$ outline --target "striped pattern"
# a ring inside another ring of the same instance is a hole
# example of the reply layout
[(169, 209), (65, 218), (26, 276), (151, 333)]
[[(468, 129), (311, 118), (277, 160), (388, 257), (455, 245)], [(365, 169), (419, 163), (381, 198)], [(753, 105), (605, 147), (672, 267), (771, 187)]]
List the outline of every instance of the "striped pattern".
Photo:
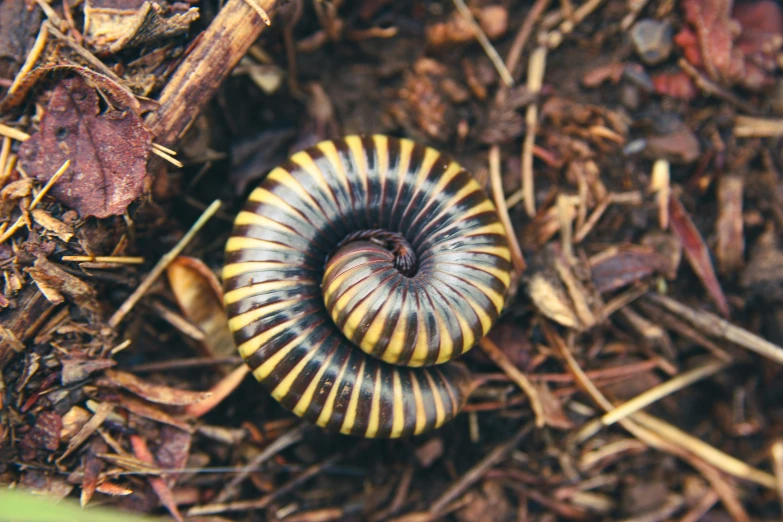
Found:
[[(227, 243), (223, 276), (229, 323), (241, 354), (257, 378), (278, 402), (299, 416), (329, 430), (366, 437), (398, 438), (434, 429), (456, 416), (466, 399), (470, 380), (465, 366), (451, 360), (469, 350), (488, 332), (502, 310), (510, 279), (510, 254), (504, 230), (488, 197), (468, 173), (448, 157), (405, 139), (351, 136), (337, 141), (324, 142), (296, 154), (271, 172), (249, 198), (236, 220), (233, 233)], [(379, 229), (405, 237), (403, 249), (413, 249), (416, 260), (415, 273), (401, 274), (389, 245), (370, 236), (345, 243), (349, 235)]]

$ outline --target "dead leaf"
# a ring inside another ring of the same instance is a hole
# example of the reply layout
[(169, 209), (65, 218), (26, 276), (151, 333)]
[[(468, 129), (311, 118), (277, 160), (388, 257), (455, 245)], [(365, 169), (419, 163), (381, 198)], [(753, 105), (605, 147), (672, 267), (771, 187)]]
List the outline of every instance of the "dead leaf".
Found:
[(668, 259), (656, 252), (653, 247), (636, 245), (625, 245), (620, 247), (611, 247), (605, 251), (592, 257), (590, 261), (591, 278), (598, 291), (602, 293), (613, 291), (627, 285), (638, 281), (657, 273), (664, 273), (672, 280), (676, 274), (668, 272), (671, 266)]
[(216, 358), (222, 358), (234, 355), (236, 351), (236, 345), (228, 326), (228, 319), (223, 304), (223, 292), (216, 276), (202, 261), (194, 258), (180, 256), (173, 261), (167, 269), (168, 281), (180, 307), (185, 317), (205, 334), (203, 346), (207, 354)]
[(168, 414), (158, 407), (129, 395), (122, 394), (117, 399), (117, 405), (134, 414), (140, 417), (160, 423), (172, 426), (184, 431), (192, 432), (193, 428), (185, 421)]
[(672, 193), (669, 204), (670, 221), (672, 229), (681, 241), (688, 261), (723, 316), (728, 317), (730, 313), (728, 303), (717, 278), (711, 260), (709, 251), (701, 235), (682, 204), (676, 196)]
[(72, 275), (43, 257), (38, 257), (32, 267), (24, 269), (33, 279), (41, 291), (51, 302), (58, 303), (63, 301), (63, 294), (69, 297), (78, 305), (86, 309), (97, 312), (99, 307), (96, 301), (96, 290), (77, 277)]
[(116, 361), (109, 359), (90, 359), (78, 357), (65, 357), (59, 360), (62, 364), (61, 381), (63, 386), (67, 386), (86, 379), (93, 372), (110, 368), (116, 366)]
[(62, 240), (62, 241), (67, 242), (72, 238), (75, 233), (73, 227), (69, 226), (42, 209), (36, 208), (30, 213), (33, 219), (36, 223)]
[(40, 124), (40, 130), (22, 145), (19, 152), (20, 163), (27, 172), (41, 182), (47, 182), (66, 160), (71, 159), (71, 167), (52, 188), (50, 193), (61, 202), (79, 212), (82, 217), (94, 216), (100, 218), (122, 214), (131, 203), (143, 195), (147, 179), (146, 164), (150, 149), (151, 137), (137, 113), (131, 110), (109, 110), (101, 115), (96, 91), (87, 85), (80, 76), (60, 81), (53, 92), (46, 112)]
[(129, 373), (111, 370), (105, 371), (105, 377), (98, 380), (98, 384), (102, 386), (110, 386), (121, 387), (151, 402), (168, 405), (188, 405), (198, 403), (212, 396), (211, 392), (195, 392), (173, 388), (166, 386), (149, 383)]
[(58, 463), (62, 461), (83, 443), (99, 428), (100, 428), (113, 410), (113, 406), (109, 403), (103, 402), (98, 405), (92, 418), (84, 424), (78, 432), (70, 441), (66, 450), (57, 460)]
[(84, 34), (86, 42), (101, 53), (114, 54), (124, 49), (145, 46), (186, 33), (189, 29), (191, 23), (199, 18), (199, 9), (180, 4), (163, 7), (157, 3), (141, 0), (87, 0), (84, 7), (85, 23)]
[(60, 434), (60, 439), (63, 441), (70, 441), (82, 428), (89, 419), (90, 419), (91, 415), (87, 410), (79, 406), (74, 406), (62, 417), (62, 428)]
[(33, 456), (38, 449), (45, 449), (52, 452), (58, 449), (60, 442), (60, 434), (62, 426), (62, 417), (53, 411), (45, 411), (38, 414), (34, 425), (31, 429), (20, 442), (20, 446), (27, 451), (22, 453), (32, 453)]

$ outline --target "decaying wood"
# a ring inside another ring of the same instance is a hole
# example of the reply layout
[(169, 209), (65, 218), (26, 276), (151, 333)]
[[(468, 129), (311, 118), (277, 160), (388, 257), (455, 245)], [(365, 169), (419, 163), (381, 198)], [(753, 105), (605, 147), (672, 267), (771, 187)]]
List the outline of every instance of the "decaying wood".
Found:
[[(182, 137), (192, 123), (267, 25), (248, 0), (228, 0), (209, 27), (198, 39), (186, 57), (168, 81), (159, 98), (159, 109), (147, 118), (146, 122), (155, 137), (156, 143), (165, 146), (174, 146)], [(258, 5), (268, 13), (272, 14), (278, 0), (258, 0)]]

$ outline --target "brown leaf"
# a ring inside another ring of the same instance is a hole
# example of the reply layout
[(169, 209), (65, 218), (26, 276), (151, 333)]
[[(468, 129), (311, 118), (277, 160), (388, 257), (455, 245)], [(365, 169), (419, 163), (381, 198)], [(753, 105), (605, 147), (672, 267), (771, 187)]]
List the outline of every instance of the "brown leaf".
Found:
[(38, 450), (43, 450), (54, 451), (58, 449), (60, 441), (60, 434), (62, 426), (62, 417), (53, 411), (44, 411), (39, 414), (33, 427), (25, 436), (20, 443), (22, 447), (33, 451)]
[(87, 85), (80, 76), (60, 81), (53, 92), (46, 112), (40, 124), (40, 130), (22, 145), (19, 152), (20, 163), (28, 173), (42, 182), (47, 182), (66, 160), (71, 159), (71, 166), (49, 192), (64, 204), (79, 212), (82, 217), (94, 216), (101, 218), (122, 214), (132, 202), (143, 195), (147, 178), (146, 165), (151, 143), (150, 133), (143, 125), (139, 115), (131, 110), (109, 110), (101, 115), (96, 91)]
[(99, 476), (104, 466), (104, 462), (97, 456), (107, 451), (107, 444), (100, 438), (95, 438), (92, 442), (82, 458), (82, 463), (83, 477), (81, 485), (82, 490), (80, 499), (80, 503), (82, 507), (86, 506), (93, 495), (97, 487)]
[[(199, 18), (198, 8), (189, 8), (180, 4), (173, 7), (163, 7), (159, 4), (141, 0), (87, 0), (84, 7), (85, 21), (85, 41), (100, 52), (114, 54), (124, 49), (146, 45), (165, 39), (174, 37), (187, 32), (191, 23)], [(184, 12), (176, 12), (184, 7)]]
[(33, 220), (44, 229), (50, 232), (65, 242), (67, 242), (74, 236), (74, 229), (53, 216), (49, 213), (39, 208), (35, 208), (31, 213)]
[(108, 403), (104, 402), (99, 404), (92, 418), (84, 424), (77, 434), (70, 440), (68, 447), (64, 453), (57, 459), (58, 464), (80, 446), (91, 435), (99, 428), (100, 428), (113, 410), (113, 406)]
[(187, 319), (201, 330), (205, 336), (203, 344), (208, 355), (217, 358), (232, 356), (236, 353), (236, 345), (228, 326), (228, 319), (223, 304), (223, 292), (215, 274), (200, 260), (193, 258), (180, 256), (174, 260), (167, 269), (168, 280), (180, 308)]
[(129, 373), (111, 370), (106, 370), (104, 378), (98, 380), (98, 385), (121, 387), (151, 402), (169, 405), (188, 405), (198, 403), (206, 399), (211, 396), (211, 392), (195, 392), (173, 388), (166, 386), (149, 383)]
[[(655, 273), (667, 273), (670, 267), (668, 259), (656, 252), (654, 248), (636, 245), (627, 245), (620, 247), (613, 247), (602, 253), (590, 258), (591, 279), (599, 292), (609, 292), (638, 281)], [(669, 273), (670, 278), (673, 278), (673, 274)]]
[(116, 361), (109, 359), (90, 359), (75, 357), (66, 357), (59, 360), (62, 365), (61, 380), (63, 387), (86, 379), (92, 372), (110, 368), (116, 365)]
[(74, 406), (62, 417), (62, 428), (60, 434), (61, 441), (70, 441), (71, 438), (76, 435), (90, 418), (91, 414), (85, 409), (79, 406)]
[(158, 407), (129, 395), (121, 395), (118, 399), (117, 405), (134, 414), (147, 419), (163, 424), (169, 425), (188, 432), (192, 432), (193, 428), (186, 422), (163, 411)]
[(701, 235), (682, 204), (676, 196), (672, 193), (669, 203), (670, 222), (672, 229), (681, 241), (688, 261), (723, 316), (728, 318), (729, 314), (728, 303), (715, 273), (708, 249)]
[(77, 277), (70, 274), (63, 269), (43, 257), (38, 257), (33, 266), (25, 269), (48, 299), (54, 303), (62, 302), (62, 294), (67, 296), (80, 306), (92, 311), (98, 311), (99, 307), (96, 301), (96, 290)]
[[(163, 426), (160, 431), (160, 444), (156, 452), (156, 459), (161, 468), (166, 469), (182, 469), (187, 465), (191, 447), (192, 437), (191, 433), (169, 426)], [(173, 487), (180, 475), (173, 474), (166, 480), (169, 486)]]

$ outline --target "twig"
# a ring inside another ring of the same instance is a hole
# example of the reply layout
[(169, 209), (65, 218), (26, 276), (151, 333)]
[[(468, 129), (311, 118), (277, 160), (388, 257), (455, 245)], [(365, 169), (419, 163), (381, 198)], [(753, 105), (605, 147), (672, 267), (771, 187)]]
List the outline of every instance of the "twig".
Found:
[(479, 342), (479, 345), (487, 356), (503, 371), (507, 374), (510, 379), (519, 386), (528, 397), (532, 409), (536, 418), (536, 427), (542, 427), (546, 425), (546, 421), (543, 406), (537, 391), (535, 387), (525, 375), (511, 362), (503, 351), (492, 341), (487, 336)]
[(493, 64), (504, 83), (509, 87), (514, 86), (514, 80), (502, 59), (499, 55), (487, 36), (476, 20), (468, 7), (463, 0), (453, 0), (453, 2), (460, 13), (471, 28), (478, 41)]
[(726, 90), (708, 78), (689, 63), (683, 58), (678, 59), (678, 65), (694, 82), (701, 90), (708, 94), (724, 100), (735, 105), (740, 109), (750, 114), (757, 114), (758, 112), (752, 105), (742, 100), (732, 93)]
[(474, 466), (435, 500), (429, 510), (429, 513), (435, 516), (439, 516), (445, 507), (487, 473), (491, 468), (499, 463), (508, 453), (512, 451), (533, 428), (533, 423), (528, 423), (521, 428), (509, 439), (495, 448), (485, 457)]
[(322, 472), (327, 468), (335, 464), (344, 457), (343, 453), (338, 453), (325, 460), (307, 468), (292, 479), (277, 488), (272, 492), (256, 500), (234, 502), (226, 504), (216, 503), (200, 506), (196, 506), (190, 509), (187, 513), (188, 516), (199, 516), (230, 512), (258, 510), (266, 508), (275, 500), (291, 491), (299, 485)]
[(154, 135), (157, 144), (171, 146), (179, 141), (206, 104), (212, 99), (216, 91), (267, 25), (258, 14), (257, 7), (269, 14), (277, 4), (277, 0), (257, 0), (252, 7), (246, 0), (228, 0), (168, 81), (160, 96), (158, 111), (147, 116), (146, 123)]
[[(538, 103), (531, 103), (527, 108), (525, 117), (526, 127), (526, 133), (523, 144), (521, 162), (522, 188), (524, 196), (524, 206), (529, 217), (534, 217), (536, 213), (535, 202), (535, 195), (533, 173), (533, 150), (536, 138), (538, 118)], [(539, 93), (542, 87), (544, 74), (546, 66), (547, 48), (539, 45), (531, 54), (528, 66), (527, 90), (532, 94)]]
[(783, 348), (768, 341), (713, 314), (690, 308), (668, 297), (661, 295), (650, 294), (645, 299), (670, 312), (679, 316), (695, 327), (706, 333), (733, 343), (770, 359), (783, 365)]
[(604, 415), (600, 420), (606, 427), (630, 415), (691, 384), (715, 374), (729, 365), (723, 361), (709, 363), (679, 375), (660, 385), (656, 386), (618, 406)]
[(256, 12), (267, 26), (271, 26), (271, 20), (268, 14), (264, 8), (259, 4), (258, 0), (245, 0)]
[[(66, 172), (70, 165), (70, 159), (64, 163), (46, 184), (39, 193), (33, 200), (28, 210), (33, 210), (40, 202), (59, 178)], [(17, 220), (0, 238), (0, 244), (1, 244), (11, 237), (15, 232), (25, 224), (24, 216), (20, 216)]]
[(506, 66), (514, 78), (519, 75), (515, 73), (524, 49), (532, 33), (535, 24), (549, 5), (552, 0), (536, 0), (535, 4), (531, 7), (517, 33), (509, 51), (505, 62)]
[(162, 257), (146, 278), (127, 299), (108, 321), (109, 326), (116, 328), (126, 315), (149, 289), (166, 268), (182, 251), (189, 243), (198, 232), (217, 211), (221, 205), (220, 200), (215, 200), (204, 212), (198, 219), (191, 228), (174, 247), (174, 248)]
[(262, 464), (273, 457), (286, 448), (301, 441), (307, 427), (304, 423), (282, 435), (271, 443), (251, 461), (246, 466), (242, 467), (238, 474), (232, 479), (220, 493), (215, 500), (216, 503), (223, 503), (231, 499), (236, 495), (238, 486), (252, 473), (256, 472)]

